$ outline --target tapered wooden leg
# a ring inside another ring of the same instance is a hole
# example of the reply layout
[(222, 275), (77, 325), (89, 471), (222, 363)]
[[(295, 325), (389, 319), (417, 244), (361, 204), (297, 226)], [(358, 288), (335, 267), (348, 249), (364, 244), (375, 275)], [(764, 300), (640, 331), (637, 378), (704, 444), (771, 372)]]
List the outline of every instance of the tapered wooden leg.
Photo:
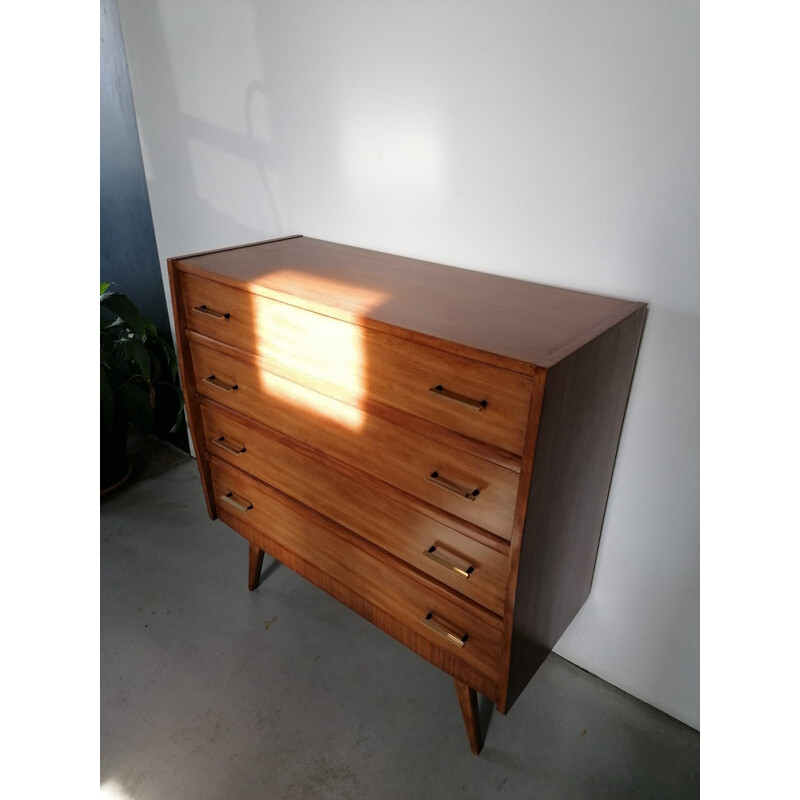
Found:
[(478, 755), (482, 747), (479, 715), (476, 690), (461, 682), (454, 678), (457, 695), (468, 737), (472, 753)]
[(264, 551), (259, 548), (250, 542), (249, 547), (249, 556), (248, 587), (252, 592), (259, 584), (263, 563), (264, 555)]

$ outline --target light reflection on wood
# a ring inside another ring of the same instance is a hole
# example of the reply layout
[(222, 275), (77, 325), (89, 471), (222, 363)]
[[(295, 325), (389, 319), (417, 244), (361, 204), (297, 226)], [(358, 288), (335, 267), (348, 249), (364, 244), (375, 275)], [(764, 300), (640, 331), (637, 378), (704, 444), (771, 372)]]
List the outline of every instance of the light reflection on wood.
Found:
[[(361, 328), (318, 313), (305, 312), (300, 320), (294, 307), (280, 303), (260, 303), (253, 295), (253, 310), (255, 345), (258, 354), (268, 361), (273, 360), (285, 368), (304, 374), (310, 374), (322, 381), (348, 389), (351, 393), (350, 406), (319, 393), (305, 391), (285, 381), (278, 381), (268, 372), (261, 372), (263, 387), (273, 394), (282, 393), (300, 406), (355, 430), (361, 429), (366, 421), (362, 403), (367, 390), (365, 356)], [(270, 273), (270, 281), (297, 290), (310, 280), (318, 290), (323, 282), (325, 294), (338, 294), (351, 298), (357, 295), (359, 309), (365, 313), (387, 299), (385, 294), (288, 270)]]

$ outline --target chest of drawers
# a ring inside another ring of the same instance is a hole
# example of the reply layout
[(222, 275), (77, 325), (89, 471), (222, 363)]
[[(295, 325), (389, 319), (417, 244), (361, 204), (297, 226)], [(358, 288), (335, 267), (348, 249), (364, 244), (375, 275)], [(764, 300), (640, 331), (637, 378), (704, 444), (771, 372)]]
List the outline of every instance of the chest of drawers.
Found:
[(257, 587), (265, 551), (452, 676), (473, 753), (481, 749), (476, 690), (491, 698), (505, 714), (588, 597), (620, 433), (646, 313), (646, 305), (483, 274), (298, 236), (171, 259), (168, 265), (187, 415), (209, 513), (249, 540), (249, 589)]

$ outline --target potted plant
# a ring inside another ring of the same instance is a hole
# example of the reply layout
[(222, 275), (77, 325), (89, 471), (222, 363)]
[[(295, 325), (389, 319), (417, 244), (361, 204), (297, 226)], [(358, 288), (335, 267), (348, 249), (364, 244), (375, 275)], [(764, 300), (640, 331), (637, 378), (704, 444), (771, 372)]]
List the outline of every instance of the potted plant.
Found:
[(112, 315), (100, 322), (101, 491), (101, 496), (117, 488), (130, 476), (131, 466), (127, 451), (128, 428), (133, 428), (143, 434), (153, 433), (157, 409), (167, 406), (171, 418), (174, 411), (174, 423), (170, 432), (176, 432), (183, 419), (183, 396), (177, 381), (178, 370), (177, 359), (171, 343), (159, 335), (153, 323), (142, 316), (134, 304), (124, 295), (110, 289), (110, 283), (100, 283), (100, 309)]

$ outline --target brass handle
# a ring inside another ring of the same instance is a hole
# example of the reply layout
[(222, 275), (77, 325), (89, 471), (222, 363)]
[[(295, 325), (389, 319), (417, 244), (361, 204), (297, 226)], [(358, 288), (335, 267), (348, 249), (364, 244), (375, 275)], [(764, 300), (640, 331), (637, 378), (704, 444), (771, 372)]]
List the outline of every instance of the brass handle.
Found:
[(438, 471), (434, 471), (426, 479), (426, 480), (443, 489), (473, 502), (480, 493), (479, 489), (470, 490), (457, 484), (450, 480), (439, 475)]
[(230, 313), (222, 312), (209, 308), (205, 304), (198, 306), (194, 306), (193, 310), (219, 320), (229, 320), (231, 316)]
[(203, 378), (203, 381), (226, 392), (238, 390), (238, 384), (228, 384), (221, 381), (213, 374)]
[(468, 639), (467, 633), (461, 634), (453, 632), (437, 622), (433, 617), (433, 612), (429, 612), (426, 617), (421, 620), (423, 624), (455, 645), (459, 647), (463, 647)]
[(242, 498), (237, 499), (237, 496), (232, 492), (228, 492), (228, 493), (220, 497), (220, 500), (226, 503), (236, 509), (242, 512), (247, 512), (253, 508), (253, 504)]
[(473, 399), (446, 389), (441, 385), (429, 388), (429, 392), (469, 408), (476, 411), (484, 411), (488, 405), (488, 401), (484, 399), (479, 401)]
[(464, 579), (468, 579), (474, 570), (474, 566), (470, 565), (465, 568), (460, 567), (439, 554), (435, 545), (424, 551), (423, 555), (438, 564), (444, 567)]
[(236, 456), (246, 452), (245, 446), (239, 447), (226, 440), (224, 436), (221, 436), (213, 441), (214, 444)]

